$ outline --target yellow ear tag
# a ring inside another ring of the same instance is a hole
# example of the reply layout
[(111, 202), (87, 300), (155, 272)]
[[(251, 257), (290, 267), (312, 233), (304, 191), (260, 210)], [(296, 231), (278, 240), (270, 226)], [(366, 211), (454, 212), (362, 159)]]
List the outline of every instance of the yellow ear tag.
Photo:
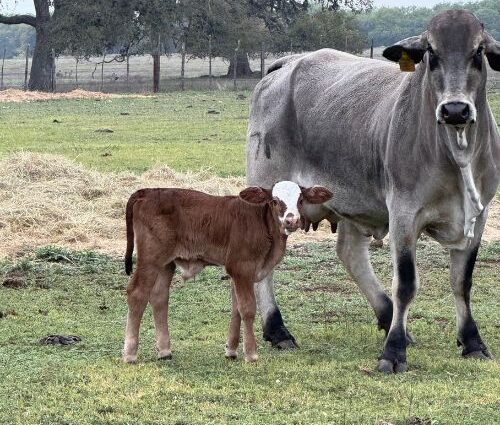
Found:
[(403, 72), (414, 72), (415, 70), (415, 62), (411, 59), (406, 51), (402, 51), (401, 57), (399, 61), (400, 69)]

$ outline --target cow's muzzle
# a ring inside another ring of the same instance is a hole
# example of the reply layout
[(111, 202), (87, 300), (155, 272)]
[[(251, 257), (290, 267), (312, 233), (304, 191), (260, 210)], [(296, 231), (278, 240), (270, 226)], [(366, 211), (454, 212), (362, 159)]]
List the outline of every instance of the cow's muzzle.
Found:
[(438, 123), (442, 124), (446, 124), (456, 126), (463, 126), (475, 122), (475, 108), (471, 104), (467, 102), (455, 101), (450, 101), (452, 102), (441, 103), (437, 110), (437, 117)]

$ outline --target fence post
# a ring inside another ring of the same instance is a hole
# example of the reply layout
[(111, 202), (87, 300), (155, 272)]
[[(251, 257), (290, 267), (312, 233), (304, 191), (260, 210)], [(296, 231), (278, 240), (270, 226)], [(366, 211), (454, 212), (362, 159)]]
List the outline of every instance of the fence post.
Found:
[(372, 37), (371, 41), (370, 56), (371, 59), (373, 59), (374, 51), (374, 40)]
[(233, 83), (234, 89), (236, 92), (237, 88), (237, 70), (238, 62), (237, 60), (238, 54), (240, 47), (240, 40), (238, 40), (238, 43), (236, 49), (235, 47), (234, 60), (233, 79)]
[(260, 59), (261, 77), (261, 79), (264, 78), (265, 74), (265, 66), (264, 47), (264, 42), (261, 43)]
[(185, 89), (185, 66), (186, 48), (185, 41), (183, 41), (181, 47), (181, 90), (184, 91)]
[(56, 62), (55, 51), (53, 48), (51, 51), (52, 62), (51, 60), (51, 66), (52, 70), (51, 75), (51, 89), (53, 93), (56, 91)]
[(0, 86), (0, 90), (2, 90), (4, 87), (4, 67), (6, 52), (6, 48), (4, 48), (2, 61), (1, 72)]
[(212, 90), (212, 35), (209, 35), (208, 46), (209, 67), (209, 89)]
[(75, 57), (76, 64), (75, 65), (75, 76), (76, 88), (78, 88), (78, 70), (79, 58), (77, 57)]
[(30, 45), (28, 44), (26, 49), (26, 53), (25, 70), (24, 89), (24, 91), (27, 91), (28, 87), (28, 73), (29, 51)]
[(104, 79), (104, 65), (105, 61), (106, 51), (105, 46), (103, 50), (103, 55), (101, 67), (101, 85), (100, 89), (101, 93), (103, 91)]
[(294, 41), (290, 40), (290, 55), (293, 55), (293, 42)]
[(157, 94), (160, 90), (160, 50), (161, 36), (162, 35), (158, 34), (158, 38), (156, 46), (155, 51), (153, 54), (153, 92)]
[(129, 81), (129, 77), (130, 63), (129, 64), (130, 55), (127, 49), (126, 64), (126, 80), (127, 84)]

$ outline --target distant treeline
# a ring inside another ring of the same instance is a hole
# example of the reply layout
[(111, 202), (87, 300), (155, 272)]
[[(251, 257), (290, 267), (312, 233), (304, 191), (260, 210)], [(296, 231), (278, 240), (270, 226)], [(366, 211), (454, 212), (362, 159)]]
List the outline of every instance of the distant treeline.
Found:
[(368, 13), (363, 14), (359, 16), (359, 23), (362, 31), (369, 39), (373, 39), (375, 46), (385, 46), (390, 45), (400, 40), (420, 33), (424, 31), (431, 18), (440, 11), (459, 8), (471, 10), (485, 25), (488, 32), (493, 35), (496, 39), (500, 39), (500, 0), (484, 0), (476, 2), (448, 3), (440, 4), (432, 8), (416, 7), (409, 7), (391, 8), (385, 7), (375, 9)]
[[(359, 52), (368, 46), (369, 40), (374, 39), (374, 46), (386, 46), (405, 38), (423, 32), (433, 15), (443, 10), (455, 8), (464, 8), (472, 11), (485, 25), (487, 29), (495, 38), (500, 39), (500, 0), (483, 0), (474, 2), (450, 3), (441, 4), (431, 8), (413, 6), (409, 7), (383, 7), (370, 10), (346, 11), (337, 11), (333, 13), (327, 9), (322, 9), (317, 5), (313, 7), (305, 14), (297, 14), (294, 21), (289, 23), (281, 38), (274, 35), (272, 43), (290, 47), (290, 50), (313, 50), (324, 47), (330, 47), (353, 52)], [(0, 25), (0, 58), (6, 52), (6, 58), (15, 57), (24, 53), (27, 45), (34, 46), (35, 42), (35, 29), (27, 25)], [(255, 28), (238, 29), (244, 34), (231, 37), (230, 51), (233, 51), (235, 42), (233, 38), (248, 38), (252, 32), (260, 32)], [(277, 49), (275, 45), (270, 51), (286, 51), (287, 47)], [(171, 42), (166, 44), (175, 50)], [(190, 47), (196, 51), (196, 45)]]
[(35, 31), (33, 28), (26, 25), (15, 25), (17, 26), (0, 25), (0, 59), (3, 55), (5, 50), (5, 57), (10, 58), (15, 57), (25, 51), (27, 45), (34, 46), (35, 40)]

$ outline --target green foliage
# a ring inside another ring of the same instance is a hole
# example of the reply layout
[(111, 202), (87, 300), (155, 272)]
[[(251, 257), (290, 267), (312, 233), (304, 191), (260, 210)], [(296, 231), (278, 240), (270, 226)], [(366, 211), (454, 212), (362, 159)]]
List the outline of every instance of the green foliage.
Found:
[(328, 10), (324, 10), (311, 14), (303, 14), (293, 25), (290, 31), (290, 38), (295, 49), (305, 51), (309, 51), (327, 47), (357, 53), (362, 52), (367, 44), (367, 39), (360, 31), (356, 18), (353, 14), (341, 11), (335, 12)]
[(437, 5), (433, 8), (417, 7), (410, 7), (392, 8), (386, 7), (378, 8), (368, 13), (359, 16), (360, 26), (369, 39), (374, 39), (375, 46), (388, 46), (402, 39), (419, 34), (425, 30), (429, 22), (434, 15), (444, 10), (456, 8), (465, 9), (469, 10), (476, 14), (481, 21), (485, 24), (485, 27), (495, 38), (500, 39), (500, 1), (496, 0), (483, 0), (478, 2), (456, 3), (445, 3)]

